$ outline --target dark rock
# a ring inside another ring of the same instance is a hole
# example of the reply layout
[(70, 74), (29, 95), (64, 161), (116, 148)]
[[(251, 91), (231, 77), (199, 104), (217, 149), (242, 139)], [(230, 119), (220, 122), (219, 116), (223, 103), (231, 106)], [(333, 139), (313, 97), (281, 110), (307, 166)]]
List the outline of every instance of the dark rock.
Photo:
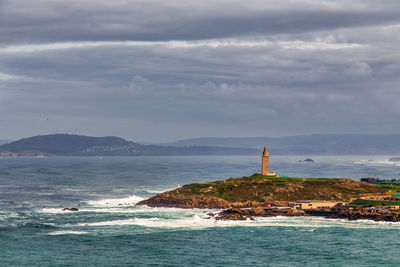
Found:
[(314, 162), (314, 160), (310, 158), (308, 158), (303, 161), (305, 162)]
[(246, 210), (241, 209), (237, 208), (233, 208), (222, 211), (216, 218), (216, 220), (248, 220), (246, 219), (254, 220), (254, 219), (251, 215), (247, 214)]
[(332, 208), (334, 209), (316, 210), (306, 210), (305, 212), (311, 216), (322, 216), (328, 218), (346, 219), (351, 220), (355, 220), (364, 219), (376, 221), (385, 221), (396, 222), (400, 221), (399, 215), (397, 212), (393, 212), (384, 210), (376, 210), (360, 209), (356, 210), (344, 209), (338, 209)]
[(74, 207), (72, 208), (64, 208), (61, 210), (66, 211), (79, 211), (79, 209)]
[(285, 209), (274, 207), (262, 208), (258, 207), (256, 208), (243, 209), (237, 208), (232, 208), (224, 210), (217, 215), (216, 220), (244, 220), (249, 219), (253, 220), (255, 216), (261, 217), (284, 216), (288, 217), (297, 216), (318, 216), (326, 218), (340, 219), (355, 220), (364, 219), (376, 221), (400, 222), (400, 217), (399, 213), (385, 210), (375, 210), (359, 209), (353, 210), (345, 208), (335, 209), (337, 208), (327, 209), (296, 210), (290, 209), (289, 208)]
[(249, 219), (254, 220), (254, 216), (262, 217), (285, 216), (308, 216), (301, 210), (284, 209), (273, 207), (266, 207), (262, 208), (258, 207), (256, 208), (243, 209), (237, 208), (231, 208), (220, 212), (216, 218), (216, 220), (244, 220)]

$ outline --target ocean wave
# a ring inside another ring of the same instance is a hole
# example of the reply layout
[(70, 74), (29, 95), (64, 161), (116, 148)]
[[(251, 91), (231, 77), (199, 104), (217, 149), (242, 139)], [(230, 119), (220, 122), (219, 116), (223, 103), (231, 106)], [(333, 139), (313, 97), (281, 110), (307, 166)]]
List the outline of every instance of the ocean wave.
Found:
[(319, 228), (337, 227), (342, 228), (367, 229), (373, 228), (394, 229), (400, 229), (400, 223), (386, 222), (377, 222), (369, 220), (362, 220), (350, 221), (342, 219), (328, 219), (320, 217), (286, 217), (282, 216), (263, 218), (255, 218), (255, 220), (235, 221), (218, 221), (213, 218), (210, 218), (204, 213), (197, 213), (184, 218), (168, 219), (159, 217), (147, 218), (133, 218), (121, 220), (115, 220), (77, 224), (78, 227), (98, 227), (121, 226), (141, 226), (151, 228), (176, 229), (185, 229), (198, 230), (217, 227), (291, 227), (311, 230), (314, 231)]
[(188, 218), (176, 219), (166, 219), (157, 217), (151, 218), (136, 218), (121, 220), (115, 220), (99, 222), (87, 223), (81, 223), (76, 226), (80, 226), (99, 227), (104, 226), (127, 226), (134, 225), (147, 227), (154, 228), (165, 228), (174, 229), (179, 228), (202, 229), (211, 226), (208, 224), (212, 221), (202, 218), (196, 214)]
[[(63, 207), (55, 208), (43, 208), (36, 210), (37, 213), (60, 214), (82, 213), (86, 212), (97, 213), (104, 213), (119, 214), (117, 213), (126, 214), (131, 214), (144, 213), (148, 215), (154, 215), (154, 213), (164, 214), (168, 217), (178, 217), (187, 214), (188, 212), (203, 213), (208, 213), (212, 212), (215, 213), (219, 211), (214, 209), (186, 209), (182, 208), (162, 207), (151, 207), (144, 205), (138, 206), (132, 205), (134, 206), (117, 206), (103, 207), (89, 206), (79, 207), (78, 211), (63, 210)], [(1, 218), (1, 212), (0, 215)]]
[[(123, 226), (140, 226), (148, 228), (171, 229), (192, 229), (194, 230), (217, 227), (290, 227), (302, 229), (314, 229), (333, 227), (363, 229), (371, 228), (392, 229), (400, 229), (400, 222), (377, 222), (370, 220), (359, 220), (351, 221), (344, 219), (331, 219), (320, 217), (286, 217), (282, 216), (272, 217), (255, 217), (254, 221), (250, 220), (242, 221), (218, 221), (208, 213), (218, 213), (220, 210), (202, 209), (162, 208), (156, 208), (145, 206), (123, 206), (113, 207), (113, 205), (123, 199), (113, 199), (116, 201), (111, 203), (107, 200), (101, 200), (102, 205), (110, 205), (101, 207), (93, 206), (80, 207), (78, 211), (63, 211), (62, 208), (45, 208), (38, 211), (41, 213), (66, 214), (71, 213), (89, 212), (95, 214), (111, 214), (103, 217), (104, 221), (95, 221), (81, 222), (76, 224), (64, 225), (66, 227), (106, 227), (104, 228)], [(126, 214), (124, 218), (112, 218), (119, 214)], [(99, 205), (97, 201), (95, 205)]]
[(48, 233), (48, 235), (61, 235), (72, 234), (76, 235), (87, 234), (89, 233), (85, 231), (79, 231), (63, 230), (59, 230), (61, 231), (56, 231)]
[(78, 211), (75, 211), (63, 210), (63, 208), (44, 208), (37, 211), (37, 212), (42, 213), (55, 214), (59, 214), (80, 213), (84, 212), (99, 213), (114, 213), (112, 214), (121, 213), (128, 214), (133, 213), (131, 214), (146, 212), (153, 211), (152, 208), (145, 206), (141, 206), (141, 208), (136, 207), (128, 208), (124, 207), (124, 208), (120, 207), (120, 208), (116, 207), (104, 208), (81, 208), (80, 207)]
[(145, 192), (152, 194), (157, 194), (162, 193), (168, 191), (170, 191), (178, 187), (170, 187), (172, 188), (167, 188), (153, 189), (155, 188), (151, 189), (144, 189)]
[(41, 213), (58, 214), (62, 214), (75, 213), (79, 211), (77, 211), (63, 210), (63, 208), (43, 208), (37, 211), (37, 212)]
[(10, 211), (0, 211), (0, 221), (3, 221), (9, 219), (20, 219), (26, 217), (27, 214), (14, 212)]
[(139, 202), (139, 201), (144, 200), (144, 198), (134, 195), (130, 195), (132, 196), (121, 198), (112, 198), (95, 200), (87, 201), (86, 203), (91, 206), (102, 207), (109, 207), (128, 206), (132, 206)]
[(387, 165), (396, 166), (400, 166), (400, 162), (392, 162), (388, 160), (361, 160), (359, 161), (355, 161), (354, 164), (374, 165), (378, 166)]

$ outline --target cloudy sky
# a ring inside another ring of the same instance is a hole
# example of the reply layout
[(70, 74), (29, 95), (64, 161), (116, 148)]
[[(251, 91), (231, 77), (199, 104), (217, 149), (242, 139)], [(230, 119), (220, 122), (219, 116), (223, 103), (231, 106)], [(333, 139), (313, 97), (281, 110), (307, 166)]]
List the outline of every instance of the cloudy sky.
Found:
[(204, 0), (200, 1), (106, 0), (0, 0), (0, 139), (14, 139), (39, 134), (61, 132), (100, 136), (115, 135), (142, 142), (162, 142), (193, 137), (216, 136), (279, 136), (318, 133), (400, 133), (400, 4), (399, 0), (387, 1), (284, 0), (268, 1)]

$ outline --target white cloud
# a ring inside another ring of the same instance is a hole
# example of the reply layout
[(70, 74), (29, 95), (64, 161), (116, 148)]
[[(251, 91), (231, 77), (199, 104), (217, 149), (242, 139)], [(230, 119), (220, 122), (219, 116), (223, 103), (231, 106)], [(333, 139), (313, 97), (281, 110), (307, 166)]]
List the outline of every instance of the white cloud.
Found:
[(0, 47), (0, 52), (7, 53), (28, 53), (43, 52), (53, 50), (80, 49), (84, 49), (109, 46), (139, 47), (148, 46), (163, 46), (169, 48), (184, 48), (207, 47), (215, 48), (224, 47), (276, 47), (286, 49), (311, 50), (324, 50), (347, 49), (364, 47), (365, 45), (354, 43), (331, 43), (320, 41), (301, 41), (297, 40), (293, 41), (267, 41), (228, 39), (216, 39), (214, 40), (186, 41), (128, 41), (80, 42), (68, 42), (43, 44), (17, 45)]
[[(28, 128), (23, 121), (14, 118), (43, 117), (50, 113), (60, 118), (60, 124), (89, 133), (101, 128), (106, 136), (110, 130), (132, 135), (132, 139), (146, 140), (151, 132), (155, 141), (169, 131), (172, 138), (176, 134), (199, 134), (199, 130), (187, 125), (203, 125), (201, 134), (213, 135), (217, 131), (224, 130), (244, 135), (244, 129), (253, 134), (265, 135), (274, 128), (276, 134), (291, 134), (294, 129), (305, 133), (319, 132), (323, 125), (335, 131), (375, 131), (370, 125), (377, 122), (382, 130), (400, 131), (397, 121), (400, 109), (394, 102), (399, 98), (398, 88), (400, 27), (398, 14), (399, 2), (353, 1), (273, 0), (267, 3), (262, 0), (247, 2), (236, 0), (198, 1), (189, 5), (180, 0), (158, 1), (155, 6), (146, 1), (104, 1), (61, 1), (41, 0), (35, 1), (35, 7), (27, 7), (24, 0), (1, 0), (0, 16), (2, 20), (0, 27), (0, 113), (9, 118), (3, 127), (18, 132), (23, 129), (42, 131), (43, 127), (33, 123)], [(136, 121), (146, 121), (142, 129)], [(89, 123), (75, 123), (81, 120)]]
[(14, 75), (12, 75), (5, 73), (0, 72), (0, 81), (6, 81), (20, 79), (24, 78), (25, 77)]

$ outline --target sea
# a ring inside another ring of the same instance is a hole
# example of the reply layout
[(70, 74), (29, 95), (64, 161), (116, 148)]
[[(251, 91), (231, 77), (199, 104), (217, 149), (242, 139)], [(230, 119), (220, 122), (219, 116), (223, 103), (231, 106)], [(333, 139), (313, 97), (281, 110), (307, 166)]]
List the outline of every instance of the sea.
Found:
[[(134, 205), (139, 201), (187, 183), (203, 182), (250, 175), (260, 170), (261, 158), (257, 156), (185, 156), (147, 157), (0, 157), (0, 266), (400, 266), (400, 223), (376, 222), (365, 220), (351, 221), (318, 217), (288, 217), (258, 218), (254, 221), (216, 221), (207, 214), (217, 211), (206, 209), (155, 208)], [(365, 177), (379, 177), (383, 179), (399, 179), (400, 165), (388, 162), (389, 156), (305, 156), (270, 156), (270, 168), (281, 176), (298, 177), (318, 177), (359, 179)], [(79, 211), (67, 211), (62, 209), (76, 207)], [(315, 162), (303, 162), (307, 158), (312, 158)]]

